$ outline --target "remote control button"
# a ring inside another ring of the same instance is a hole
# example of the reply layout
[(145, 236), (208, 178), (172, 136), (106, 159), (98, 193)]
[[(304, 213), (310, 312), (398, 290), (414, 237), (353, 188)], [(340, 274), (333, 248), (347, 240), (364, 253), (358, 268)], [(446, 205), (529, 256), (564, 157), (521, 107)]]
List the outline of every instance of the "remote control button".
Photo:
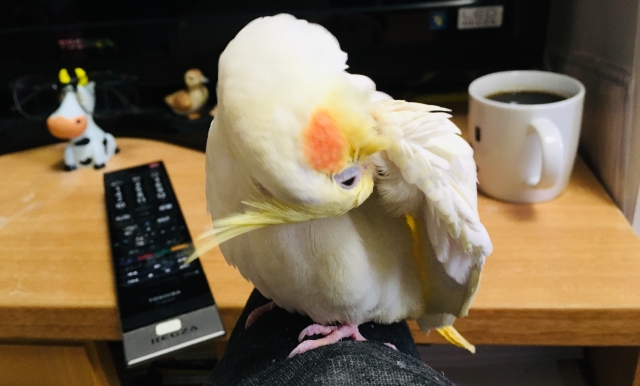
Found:
[(127, 254), (130, 256), (136, 256), (142, 252), (142, 250), (138, 248), (136, 248), (128, 251)]
[(157, 199), (162, 200), (166, 199), (167, 195), (161, 180), (159, 172), (153, 171), (155, 172), (150, 173), (151, 178), (152, 178), (156, 196)]
[(156, 220), (158, 224), (163, 224), (168, 222), (172, 219), (171, 218), (170, 216), (162, 216), (164, 217), (160, 217)]
[(137, 257), (137, 260), (140, 261), (146, 260), (154, 256), (154, 254), (152, 253), (146, 253), (148, 254), (141, 255)]
[(156, 334), (159, 336), (171, 333), (179, 330), (182, 328), (182, 324), (180, 320), (181, 319), (174, 319), (172, 320), (160, 323), (156, 325), (155, 330)]
[(135, 239), (135, 246), (137, 247), (141, 247), (146, 245), (146, 238), (143, 236), (136, 236)]
[(174, 251), (178, 251), (188, 247), (190, 245), (187, 243), (182, 243), (184, 244), (180, 244), (172, 246), (170, 250), (173, 252)]
[(125, 214), (119, 215), (115, 217), (115, 221), (118, 222), (126, 221), (131, 219), (131, 218), (130, 214), (126, 213)]
[(147, 203), (147, 198), (143, 189), (142, 184), (142, 178), (139, 176), (135, 176), (131, 178), (131, 180), (133, 182), (133, 186), (136, 199), (136, 203), (139, 205), (143, 205)]
[(138, 228), (138, 226), (134, 224), (135, 225), (129, 225), (124, 227), (123, 232), (124, 236), (128, 237), (133, 235)]
[(135, 258), (121, 258), (120, 261), (120, 266), (126, 266), (131, 264), (137, 261), (137, 259)]
[(121, 210), (125, 209), (127, 205), (126, 204), (123, 193), (122, 188), (119, 183), (112, 183), (111, 192), (113, 199), (114, 197), (115, 203), (114, 205), (117, 210)]
[(167, 204), (163, 204), (158, 207), (158, 210), (162, 212), (163, 211), (171, 210), (173, 207), (174, 206), (170, 203), (165, 203)]

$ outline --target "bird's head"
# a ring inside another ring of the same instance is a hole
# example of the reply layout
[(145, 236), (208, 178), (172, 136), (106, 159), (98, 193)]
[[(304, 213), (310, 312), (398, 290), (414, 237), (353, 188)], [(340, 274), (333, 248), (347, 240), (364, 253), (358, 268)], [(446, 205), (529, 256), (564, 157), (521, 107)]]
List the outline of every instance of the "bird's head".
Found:
[(218, 96), (217, 125), (226, 139), (230, 150), (255, 188), (255, 195), (250, 201), (273, 202), (296, 212), (304, 212), (310, 219), (339, 215), (363, 203), (373, 190), (373, 167), (370, 156), (386, 148), (388, 141), (377, 132), (370, 110), (371, 91), (356, 87), (346, 72), (346, 56), (333, 36), (322, 27), (284, 14), (269, 18), (258, 19), (245, 27), (227, 47), (220, 58), (217, 91)]
[[(216, 239), (201, 248), (206, 250), (246, 232), (270, 225), (300, 222), (341, 215), (363, 203), (373, 191), (375, 169), (370, 156), (387, 148), (389, 141), (378, 132), (370, 110), (371, 90), (356, 85), (350, 75), (346, 73), (346, 54), (342, 52), (336, 39), (323, 27), (286, 15), (258, 19), (250, 23), (233, 39), (221, 55), (218, 68), (217, 109), (212, 129), (217, 131), (216, 140), (224, 141), (238, 171), (237, 179), (243, 179), (251, 192), (250, 196), (240, 197), (247, 205), (244, 211), (214, 220), (212, 233)], [(208, 173), (214, 172), (215, 162), (207, 162)], [(217, 147), (207, 144), (207, 153)]]
[(191, 69), (186, 71), (184, 77), (185, 83), (188, 88), (196, 87), (200, 85), (208, 82), (208, 78), (205, 77), (199, 69)]
[[(255, 106), (251, 100), (244, 100), (244, 108), (228, 102), (230, 98), (220, 99), (215, 123), (238, 167), (238, 178), (251, 185), (251, 197), (244, 197), (245, 211), (214, 220), (212, 231), (205, 236), (216, 235), (215, 239), (202, 247), (199, 252), (205, 251), (241, 234), (266, 226), (302, 222), (341, 215), (362, 204), (373, 192), (375, 168), (371, 157), (389, 146), (388, 140), (377, 132), (369, 111), (368, 94), (353, 87), (347, 80), (314, 93), (313, 88), (303, 87), (313, 102), (308, 104), (297, 94), (294, 104), (288, 94), (285, 90)], [(216, 168), (215, 164), (208, 163), (208, 168)], [(221, 87), (218, 83), (219, 99)]]
[[(249, 201), (270, 202), (294, 215), (289, 219), (281, 218), (282, 222), (295, 222), (339, 215), (362, 204), (372, 192), (375, 169), (370, 156), (388, 147), (387, 139), (375, 131), (375, 123), (369, 111), (368, 94), (352, 86), (346, 79), (340, 79), (332, 86), (323, 85), (315, 93), (312, 88), (306, 87), (301, 91), (291, 93), (284, 91), (272, 95), (266, 104), (253, 105), (250, 99), (242, 104), (251, 111), (237, 118), (233, 108), (223, 101), (217, 116), (221, 125), (231, 129), (226, 133), (232, 153), (248, 172), (250, 183), (254, 185), (256, 191)], [(309, 103), (303, 103), (309, 97)]]

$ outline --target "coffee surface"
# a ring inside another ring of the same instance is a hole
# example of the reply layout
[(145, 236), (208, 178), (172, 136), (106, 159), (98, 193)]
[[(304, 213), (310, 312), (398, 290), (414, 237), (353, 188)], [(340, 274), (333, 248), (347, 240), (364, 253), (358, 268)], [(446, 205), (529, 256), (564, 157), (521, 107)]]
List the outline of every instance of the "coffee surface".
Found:
[(538, 104), (546, 104), (561, 101), (567, 99), (567, 97), (557, 94), (545, 91), (529, 90), (518, 90), (516, 91), (504, 91), (488, 95), (485, 97), (488, 99), (504, 103), (529, 105)]

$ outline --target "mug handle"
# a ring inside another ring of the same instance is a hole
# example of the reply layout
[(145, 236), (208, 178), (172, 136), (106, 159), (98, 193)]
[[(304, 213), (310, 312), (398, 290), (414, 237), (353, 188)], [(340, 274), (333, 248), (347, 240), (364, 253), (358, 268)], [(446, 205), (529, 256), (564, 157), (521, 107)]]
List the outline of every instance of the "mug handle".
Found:
[(531, 121), (530, 128), (532, 128), (538, 136), (540, 141), (541, 157), (541, 167), (540, 174), (535, 176), (529, 177), (526, 182), (528, 186), (539, 188), (549, 188), (555, 185), (560, 179), (563, 166), (563, 142), (558, 129), (552, 121), (546, 118), (538, 118)]

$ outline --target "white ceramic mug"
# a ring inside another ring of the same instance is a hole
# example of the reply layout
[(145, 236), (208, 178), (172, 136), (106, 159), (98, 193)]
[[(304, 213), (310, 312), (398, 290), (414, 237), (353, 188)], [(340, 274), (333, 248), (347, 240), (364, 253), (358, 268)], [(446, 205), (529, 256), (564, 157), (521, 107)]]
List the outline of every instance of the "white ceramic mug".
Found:
[[(469, 96), (468, 137), (475, 152), (474, 156), (478, 169), (479, 189), (484, 193), (495, 198), (507, 201), (529, 203), (551, 200), (560, 194), (567, 186), (573, 166), (578, 146), (585, 89), (579, 81), (566, 75), (540, 71), (510, 71), (490, 74), (477, 79), (469, 85)], [(536, 91), (559, 95), (567, 98), (556, 102), (539, 104), (519, 104), (500, 102), (486, 98), (499, 92)]]

